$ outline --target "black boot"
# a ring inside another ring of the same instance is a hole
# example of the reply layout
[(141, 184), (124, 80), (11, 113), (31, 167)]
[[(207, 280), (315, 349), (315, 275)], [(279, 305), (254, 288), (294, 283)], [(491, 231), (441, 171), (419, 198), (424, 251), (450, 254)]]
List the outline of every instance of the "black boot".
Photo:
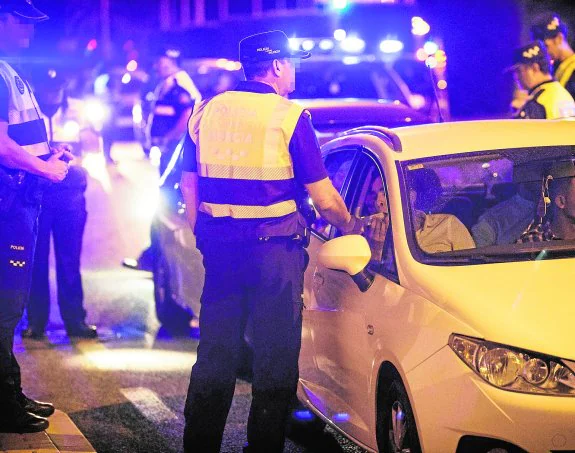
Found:
[(37, 416), (46, 418), (52, 415), (55, 410), (53, 405), (49, 403), (44, 402), (36, 401), (28, 397), (21, 392), (18, 396), (18, 401), (24, 410)]
[(30, 433), (43, 431), (48, 428), (49, 424), (48, 420), (26, 411), (22, 406), (18, 400), (19, 390), (12, 377), (0, 377), (0, 432), (21, 433)]

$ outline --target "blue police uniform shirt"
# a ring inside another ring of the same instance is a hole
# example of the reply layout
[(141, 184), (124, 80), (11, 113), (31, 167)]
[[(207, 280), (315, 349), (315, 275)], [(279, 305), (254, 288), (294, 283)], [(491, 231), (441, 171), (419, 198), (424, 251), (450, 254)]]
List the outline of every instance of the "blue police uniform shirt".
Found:
[[(301, 215), (297, 213), (275, 219), (269, 225), (270, 219), (234, 219), (230, 217), (215, 218), (199, 211), (195, 232), (197, 236), (218, 238), (231, 241), (259, 237), (266, 234), (266, 223), (274, 236), (295, 234), (297, 227), (293, 222), (299, 222), (299, 226), (303, 228)], [(323, 163), (319, 146), (311, 121), (310, 115), (305, 112), (299, 118), (289, 144), (289, 151), (292, 159), (298, 195), (295, 202), (300, 202), (305, 196), (304, 184), (310, 184), (324, 179), (328, 176)], [(197, 172), (196, 146), (188, 133), (185, 140), (183, 152), (183, 171), (190, 172)], [(264, 83), (253, 81), (245, 81), (238, 84), (234, 91), (240, 91), (258, 93), (275, 93), (274, 88)]]

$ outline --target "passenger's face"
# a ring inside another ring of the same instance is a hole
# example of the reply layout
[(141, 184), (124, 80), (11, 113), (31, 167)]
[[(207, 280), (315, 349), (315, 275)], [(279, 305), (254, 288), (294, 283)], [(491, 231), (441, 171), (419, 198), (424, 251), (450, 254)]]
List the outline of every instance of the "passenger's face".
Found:
[(571, 177), (570, 181), (564, 194), (560, 194), (556, 197), (555, 201), (557, 205), (563, 212), (564, 217), (566, 217), (571, 223), (575, 224), (575, 177)]

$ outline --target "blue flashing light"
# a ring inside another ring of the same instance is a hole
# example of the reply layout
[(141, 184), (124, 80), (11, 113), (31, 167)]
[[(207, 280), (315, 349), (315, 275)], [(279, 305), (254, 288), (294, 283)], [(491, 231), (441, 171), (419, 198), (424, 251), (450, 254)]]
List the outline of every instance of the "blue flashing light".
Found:
[(379, 48), (381, 52), (390, 54), (393, 53), (397, 53), (403, 50), (405, 44), (401, 41), (396, 39), (385, 39), (380, 42)]
[(348, 1), (346, 0), (332, 0), (331, 3), (332, 8), (336, 10), (344, 10), (348, 5)]
[(301, 44), (302, 49), (305, 51), (310, 51), (315, 47), (315, 43), (314, 41), (310, 39), (305, 39)]
[(305, 410), (300, 410), (294, 411), (293, 416), (296, 420), (305, 421), (309, 421), (314, 420), (315, 416), (311, 411), (307, 410), (303, 409)]
[(360, 53), (364, 50), (365, 46), (365, 41), (355, 36), (349, 36), (344, 39), (340, 44), (341, 49), (346, 52), (351, 53)]
[(319, 43), (319, 48), (324, 51), (328, 51), (333, 49), (335, 45), (333, 41), (330, 39), (322, 39)]
[(439, 48), (438, 44), (432, 41), (427, 41), (424, 45), (423, 47), (425, 51), (428, 55), (434, 55), (439, 49)]
[(349, 414), (345, 413), (336, 413), (332, 418), (334, 422), (345, 422), (349, 421), (350, 417)]
[(347, 34), (345, 30), (341, 29), (336, 29), (333, 35), (335, 40), (339, 41), (343, 41), (346, 38)]
[(300, 41), (297, 39), (292, 37), (288, 39), (290, 49), (295, 51), (298, 50), (299, 50), (300, 45)]
[(361, 60), (360, 59), (359, 57), (355, 56), (344, 56), (342, 59), (343, 64), (346, 65), (352, 65), (359, 64)]
[(430, 69), (433, 69), (437, 67), (437, 61), (435, 57), (433, 56), (429, 56), (425, 61), (426, 66)]

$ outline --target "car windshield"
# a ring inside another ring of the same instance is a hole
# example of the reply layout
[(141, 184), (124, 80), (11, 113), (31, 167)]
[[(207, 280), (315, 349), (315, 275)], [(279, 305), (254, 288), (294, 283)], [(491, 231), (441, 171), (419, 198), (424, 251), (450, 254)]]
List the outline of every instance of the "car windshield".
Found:
[(405, 186), (406, 222), (411, 251), (417, 260), (431, 264), (469, 264), (556, 258), (575, 255), (575, 145), (494, 150), (404, 162), (401, 167)]
[(407, 100), (392, 76), (382, 63), (372, 62), (351, 61), (343, 59), (343, 61), (303, 62), (297, 72), (296, 81), (296, 90), (290, 94), (290, 98), (297, 99), (338, 98), (379, 99), (398, 100), (407, 105)]

